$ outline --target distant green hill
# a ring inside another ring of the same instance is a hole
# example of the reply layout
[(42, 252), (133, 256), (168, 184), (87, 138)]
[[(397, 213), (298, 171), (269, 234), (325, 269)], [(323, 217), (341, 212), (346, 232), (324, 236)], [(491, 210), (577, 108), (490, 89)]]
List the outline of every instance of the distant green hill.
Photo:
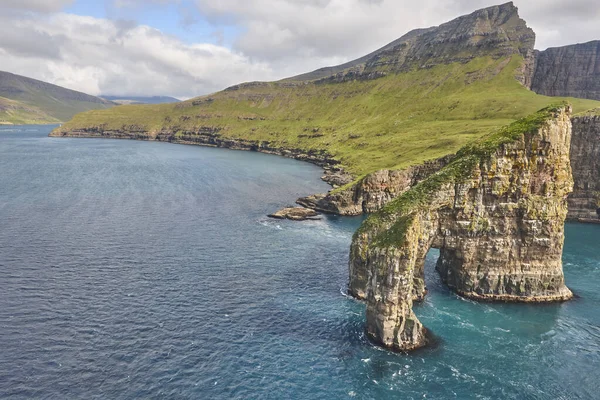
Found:
[(115, 104), (106, 100), (37, 80), (6, 72), (0, 71), (0, 124), (41, 124), (56, 123), (68, 120), (78, 113), (85, 111), (112, 108)]

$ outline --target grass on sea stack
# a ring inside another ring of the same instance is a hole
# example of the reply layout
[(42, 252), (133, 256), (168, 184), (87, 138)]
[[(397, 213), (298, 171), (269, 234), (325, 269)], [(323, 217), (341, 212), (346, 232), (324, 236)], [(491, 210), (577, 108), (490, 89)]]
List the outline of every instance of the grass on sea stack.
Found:
[(414, 219), (416, 213), (427, 208), (439, 190), (446, 184), (455, 184), (463, 182), (469, 178), (477, 166), (486, 161), (503, 145), (517, 141), (524, 135), (530, 135), (536, 132), (562, 108), (567, 107), (568, 103), (559, 103), (547, 107), (527, 117), (516, 121), (464, 147), (458, 151), (454, 160), (448, 165), (419, 183), (409, 190), (389, 203), (381, 210), (369, 216), (355, 234), (356, 235), (378, 228), (383, 228), (379, 234), (374, 238), (373, 244), (380, 247), (399, 246), (403, 245), (403, 238), (406, 231)]

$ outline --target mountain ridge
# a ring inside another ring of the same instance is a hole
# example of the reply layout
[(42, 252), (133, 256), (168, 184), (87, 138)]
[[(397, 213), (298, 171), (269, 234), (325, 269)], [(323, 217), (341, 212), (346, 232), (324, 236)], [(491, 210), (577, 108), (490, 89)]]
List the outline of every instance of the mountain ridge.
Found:
[(69, 120), (77, 113), (94, 109), (106, 109), (114, 106), (116, 104), (100, 98), (35, 79), (0, 70), (0, 97), (5, 99), (0, 105), (0, 120), (6, 123), (56, 123)]
[(528, 58), (533, 50), (536, 35), (519, 16), (513, 2), (508, 2), (503, 4), (480, 9), (437, 26), (412, 30), (398, 39), (363, 57), (337, 66), (322, 68), (315, 71), (282, 80), (282, 82), (317, 80), (340, 74), (349, 74), (354, 78), (358, 75), (377, 77), (381, 76), (373, 72), (404, 72), (417, 64), (421, 68), (427, 68), (439, 63), (464, 62), (477, 57), (483, 52), (488, 56), (494, 50), (492, 57), (498, 57), (514, 54), (516, 49), (524, 58)]

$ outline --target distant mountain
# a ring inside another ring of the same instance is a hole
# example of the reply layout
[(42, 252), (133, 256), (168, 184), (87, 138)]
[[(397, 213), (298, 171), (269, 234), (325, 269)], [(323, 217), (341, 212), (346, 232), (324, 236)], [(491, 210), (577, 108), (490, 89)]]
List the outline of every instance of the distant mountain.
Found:
[(175, 103), (180, 102), (180, 100), (173, 97), (165, 96), (154, 96), (150, 97), (134, 96), (106, 96), (102, 95), (101, 97), (107, 100), (114, 102), (118, 104), (152, 104)]
[(80, 112), (97, 109), (105, 109), (113, 107), (115, 103), (96, 97), (37, 80), (6, 72), (0, 71), (0, 124), (35, 124), (56, 123), (69, 120), (76, 114)]
[(386, 52), (387, 51), (392, 50), (407, 43), (412, 39), (431, 31), (434, 31), (436, 27), (426, 28), (416, 29), (404, 35), (398, 39), (379, 49), (367, 55), (352, 61), (336, 66), (326, 67), (307, 73), (288, 78), (282, 80), (283, 82), (306, 81), (312, 81), (330, 77), (337, 74), (343, 73), (349, 70), (359, 68), (365, 65), (369, 61)]

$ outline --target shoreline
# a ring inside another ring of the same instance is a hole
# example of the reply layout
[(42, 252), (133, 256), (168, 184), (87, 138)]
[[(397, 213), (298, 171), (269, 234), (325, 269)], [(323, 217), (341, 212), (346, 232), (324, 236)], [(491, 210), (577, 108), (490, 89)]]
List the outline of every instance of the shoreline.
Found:
[(340, 162), (324, 150), (305, 150), (289, 148), (272, 147), (269, 142), (259, 142), (236, 139), (222, 138), (215, 135), (194, 135), (198, 140), (189, 140), (191, 137), (179, 139), (173, 135), (159, 134), (154, 137), (145, 134), (128, 135), (121, 131), (122, 135), (96, 134), (88, 132), (76, 131), (77, 134), (55, 134), (51, 132), (48, 136), (54, 138), (99, 139), (134, 140), (139, 141), (158, 142), (214, 148), (243, 151), (251, 151), (284, 157), (306, 162), (320, 167), (324, 174), (320, 179), (335, 188), (339, 186), (356, 178), (339, 166)]

